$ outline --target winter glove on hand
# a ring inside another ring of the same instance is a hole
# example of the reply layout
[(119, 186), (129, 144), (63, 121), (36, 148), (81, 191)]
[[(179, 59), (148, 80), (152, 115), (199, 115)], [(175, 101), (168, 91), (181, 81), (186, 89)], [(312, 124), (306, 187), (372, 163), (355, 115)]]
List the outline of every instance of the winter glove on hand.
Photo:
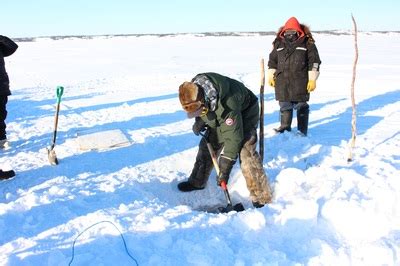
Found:
[(276, 71), (276, 69), (268, 69), (267, 73), (268, 75), (268, 82), (269, 86), (274, 87), (275, 87), (275, 79), (274, 75)]
[(307, 85), (307, 89), (308, 93), (310, 93), (315, 90), (316, 86), (316, 81), (314, 80), (309, 80)]
[(195, 122), (192, 127), (193, 133), (197, 136), (202, 132), (206, 130), (206, 124), (201, 118), (197, 117), (195, 118)]
[(222, 155), (221, 155), (219, 159), (219, 168), (220, 172), (218, 176), (217, 177), (217, 185), (220, 186), (223, 181), (227, 184), (228, 182), (230, 173), (236, 161), (236, 160), (231, 159)]
[(317, 80), (319, 76), (319, 72), (315, 70), (311, 70), (313, 71), (308, 71), (308, 76), (309, 80), (307, 85), (307, 89), (308, 93), (309, 93), (315, 90), (316, 86), (316, 80)]

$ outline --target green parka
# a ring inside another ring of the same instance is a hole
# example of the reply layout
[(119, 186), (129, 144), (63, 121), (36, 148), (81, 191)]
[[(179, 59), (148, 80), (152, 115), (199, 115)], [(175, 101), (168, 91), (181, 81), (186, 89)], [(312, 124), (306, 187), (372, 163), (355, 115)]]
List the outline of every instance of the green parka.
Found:
[(223, 143), (224, 146), (223, 155), (232, 159), (236, 159), (243, 145), (244, 136), (252, 130), (257, 128), (259, 120), (259, 110), (258, 99), (253, 92), (248, 89), (243, 83), (225, 76), (215, 73), (203, 73), (196, 76), (203, 75), (207, 77), (207, 79), (211, 81), (218, 93), (217, 104), (215, 111), (209, 111), (206, 116), (202, 116), (201, 119), (210, 127), (216, 129), (219, 143)]

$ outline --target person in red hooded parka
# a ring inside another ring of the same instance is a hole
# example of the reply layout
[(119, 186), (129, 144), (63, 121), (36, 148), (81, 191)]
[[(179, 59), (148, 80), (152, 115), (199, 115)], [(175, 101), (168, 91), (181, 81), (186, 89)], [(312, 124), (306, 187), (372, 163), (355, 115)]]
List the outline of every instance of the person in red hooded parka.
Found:
[(308, 128), (309, 106), (307, 102), (310, 98), (310, 94), (316, 87), (316, 81), (319, 75), (319, 68), (321, 63), (316, 45), (311, 33), (308, 27), (299, 23), (295, 17), (291, 17), (278, 31), (277, 35), (273, 43), (273, 48), (269, 55), (268, 68), (268, 82), (270, 86), (275, 87), (275, 97), (280, 106), (280, 118), (281, 126), (274, 131), (281, 133), (285, 131), (291, 131), (291, 126), (294, 108), (297, 112), (297, 125), (298, 129), (303, 135), (307, 135)]

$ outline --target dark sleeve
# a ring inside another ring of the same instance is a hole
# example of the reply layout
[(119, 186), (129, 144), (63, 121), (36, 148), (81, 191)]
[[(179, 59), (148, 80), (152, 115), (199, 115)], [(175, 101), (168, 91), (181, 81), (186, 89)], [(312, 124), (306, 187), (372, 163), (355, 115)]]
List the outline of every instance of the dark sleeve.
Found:
[(276, 47), (276, 41), (277, 43), (276, 39), (273, 43), (273, 46), (272, 50), (269, 55), (268, 66), (268, 68), (277, 69), (278, 59)]
[[(310, 72), (313, 68), (317, 68), (317, 71), (319, 71), (319, 67), (321, 63), (321, 62), (317, 48), (315, 44), (313, 43), (311, 44), (309, 44), (307, 48), (308, 52), (308, 69)], [(318, 67), (315, 67), (316, 66)]]
[(8, 38), (8, 37), (0, 35), (0, 49), (3, 56), (6, 57), (11, 55), (17, 50), (18, 46), (15, 42)]

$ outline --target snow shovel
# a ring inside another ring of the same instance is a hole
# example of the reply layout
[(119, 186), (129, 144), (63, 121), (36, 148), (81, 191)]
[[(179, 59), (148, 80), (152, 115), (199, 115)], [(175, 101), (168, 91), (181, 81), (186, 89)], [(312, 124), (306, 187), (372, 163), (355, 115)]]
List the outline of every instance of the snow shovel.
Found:
[[(221, 187), (224, 193), (227, 202), (227, 206), (225, 207), (219, 207), (218, 209), (220, 213), (227, 213), (231, 211), (235, 211), (237, 212), (244, 211), (244, 207), (241, 202), (234, 205), (233, 206), (228, 190), (227, 185), (225, 181), (221, 182)], [(205, 140), (207, 144), (208, 149), (212, 159), (213, 164), (215, 168), (217, 174), (219, 177), (220, 171), (218, 164), (216, 155), (213, 149), (211, 144), (208, 140), (208, 129), (204, 134), (200, 132), (200, 134)]]
[(64, 88), (62, 86), (58, 86), (56, 90), (57, 100), (56, 110), (54, 124), (54, 129), (52, 143), (50, 147), (50, 148), (47, 149), (48, 154), (48, 158), (51, 165), (56, 165), (59, 163), (58, 162), (54, 149), (56, 140), (58, 121), (59, 110), (60, 108), (61, 96), (62, 96)]

